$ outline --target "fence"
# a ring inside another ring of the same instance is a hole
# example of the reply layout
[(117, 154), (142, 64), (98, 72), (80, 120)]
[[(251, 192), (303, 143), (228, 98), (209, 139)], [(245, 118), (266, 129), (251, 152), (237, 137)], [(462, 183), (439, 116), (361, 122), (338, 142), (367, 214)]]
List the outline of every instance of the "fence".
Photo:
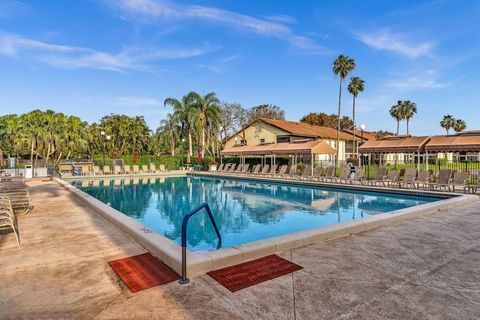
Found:
[[(18, 177), (25, 176), (25, 169), (19, 168), (15, 169), (3, 169), (4, 172), (10, 175)], [(33, 177), (47, 177), (48, 175), (48, 169), (46, 168), (34, 168), (33, 171)]]

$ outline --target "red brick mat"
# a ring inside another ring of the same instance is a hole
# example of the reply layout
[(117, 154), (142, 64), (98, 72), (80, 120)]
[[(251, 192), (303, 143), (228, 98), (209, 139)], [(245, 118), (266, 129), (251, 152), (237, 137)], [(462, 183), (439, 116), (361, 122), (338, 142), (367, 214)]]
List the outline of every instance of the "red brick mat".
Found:
[(140, 255), (108, 262), (109, 264), (130, 290), (131, 292), (135, 292), (171, 282), (180, 279), (180, 276), (177, 274), (165, 264), (153, 256), (149, 253), (145, 253)]
[(233, 292), (243, 289), (262, 282), (266, 281), (303, 269), (303, 267), (282, 258), (276, 255), (271, 255), (266, 257), (217, 270), (206, 273), (229, 290)]

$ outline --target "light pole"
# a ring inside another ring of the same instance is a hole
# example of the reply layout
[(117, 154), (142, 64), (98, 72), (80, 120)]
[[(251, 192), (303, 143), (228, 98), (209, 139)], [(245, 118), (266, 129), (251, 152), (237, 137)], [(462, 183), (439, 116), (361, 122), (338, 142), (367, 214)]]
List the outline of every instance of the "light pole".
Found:
[[(182, 148), (185, 147), (185, 140), (186, 142), (185, 138), (182, 138), (181, 140), (182, 144)], [(190, 161), (189, 159), (190, 153), (189, 155), (189, 150), (186, 151), (187, 155), (187, 163), (191, 162)], [(184, 163), (183, 162), (183, 155), (181, 158), (181, 167), (183, 168)]]
[(111, 138), (111, 136), (107, 135), (106, 134), (104, 131), (101, 131), (100, 133), (103, 139), (103, 166), (105, 166), (105, 160), (106, 146), (106, 142), (110, 140)]
[[(365, 127), (365, 124), (360, 124), (361, 134), (361, 138), (360, 143), (363, 144), (363, 133), (365, 129), (366, 125)], [(357, 159), (360, 159), (358, 153), (358, 144), (356, 149), (357, 151)]]

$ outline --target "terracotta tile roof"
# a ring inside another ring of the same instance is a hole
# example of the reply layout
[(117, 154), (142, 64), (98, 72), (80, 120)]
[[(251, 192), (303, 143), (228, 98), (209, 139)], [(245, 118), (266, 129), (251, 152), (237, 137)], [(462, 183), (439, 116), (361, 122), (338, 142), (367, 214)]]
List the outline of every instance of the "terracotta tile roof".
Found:
[(459, 134), (455, 135), (443, 136), (433, 136), (426, 146), (426, 150), (429, 152), (459, 152), (463, 151), (480, 152), (480, 132), (470, 131), (468, 132), (463, 132)]
[(426, 136), (387, 136), (381, 139), (375, 139), (367, 141), (363, 145), (359, 147), (359, 151), (363, 153), (385, 153), (408, 152), (424, 152), (425, 144), (429, 141), (430, 137)]
[[(294, 135), (306, 136), (311, 137), (315, 137), (327, 139), (336, 139), (336, 129), (328, 127), (317, 126), (304, 123), (284, 120), (278, 120), (263, 118), (259, 118), (258, 120), (269, 124)], [(353, 140), (352, 135), (341, 131), (339, 135), (340, 140)]]
[[(363, 131), (363, 136), (364, 140), (370, 140), (378, 138), (375, 132), (367, 131)], [(356, 129), (355, 134), (357, 138), (361, 138), (362, 136), (361, 130), (357, 130)], [(353, 135), (353, 130), (343, 130), (343, 131), (352, 135)]]
[(240, 146), (235, 146), (224, 149), (221, 153), (223, 155), (250, 155), (293, 154), (308, 154), (312, 153), (317, 154), (336, 154), (336, 150), (334, 149), (324, 141), (307, 141), (309, 142), (293, 143), (278, 143), (261, 145), (251, 146), (246, 145)]

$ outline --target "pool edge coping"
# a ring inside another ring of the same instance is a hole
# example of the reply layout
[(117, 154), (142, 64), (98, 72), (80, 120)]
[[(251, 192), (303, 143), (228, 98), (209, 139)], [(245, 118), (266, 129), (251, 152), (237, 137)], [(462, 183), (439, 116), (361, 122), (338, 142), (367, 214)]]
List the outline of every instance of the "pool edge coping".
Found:
[[(455, 195), (448, 198), (412, 207), (393, 211), (389, 213), (384, 213), (356, 220), (352, 220), (330, 225), (259, 240), (212, 251), (198, 252), (187, 251), (187, 272), (189, 277), (200, 275), (216, 269), (222, 268), (276, 253), (282, 252), (333, 239), (373, 229), (402, 221), (416, 218), (479, 200), (477, 195)], [(91, 196), (67, 182), (58, 178), (52, 179), (69, 191), (95, 211), (118, 228), (122, 232), (161, 260), (178, 273), (181, 274), (181, 246), (128, 216)], [(295, 184), (300, 184), (304, 181), (295, 181)], [(222, 177), (219, 175), (211, 175), (215, 177)], [(308, 186), (312, 184), (302, 184)]]

